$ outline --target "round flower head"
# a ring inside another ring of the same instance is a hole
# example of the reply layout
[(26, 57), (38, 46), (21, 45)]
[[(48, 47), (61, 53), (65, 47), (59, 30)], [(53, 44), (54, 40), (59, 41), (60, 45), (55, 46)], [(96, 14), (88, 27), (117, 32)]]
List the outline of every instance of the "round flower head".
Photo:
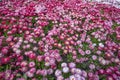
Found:
[(27, 66), (28, 62), (27, 64), (27, 61), (23, 61), (22, 63), (21, 61), (21, 66), (23, 67)]
[(93, 60), (96, 60), (97, 58), (96, 54), (95, 56), (94, 54), (92, 57)]
[(29, 67), (34, 67), (35, 66), (35, 62), (30, 62), (29, 65)]
[(43, 56), (42, 58), (42, 56), (37, 56), (37, 60), (38, 62), (42, 61)]
[(76, 64), (72, 62), (70, 64), (69, 62), (69, 67), (72, 68), (76, 67)]
[(47, 71), (48, 70), (45, 69), (41, 70), (41, 74), (42, 76), (46, 76), (47, 75)]
[(30, 71), (31, 73), (35, 73), (36, 72), (36, 68), (31, 68)]
[(96, 45), (96, 43), (93, 43), (95, 44), (91, 45), (95, 47)]
[(67, 67), (63, 67), (63, 73), (68, 73), (69, 72), (69, 68)]
[(0, 51), (4, 54), (7, 54), (8, 53), (8, 49), (6, 48), (4, 48)]
[(76, 80), (75, 76), (73, 75), (71, 75), (70, 78), (70, 80)]
[(82, 72), (82, 76), (87, 77), (87, 72), (83, 71)]
[(33, 50), (36, 51), (39, 49), (36, 47), (34, 47)]
[(101, 47), (104, 47), (104, 44), (103, 43), (99, 43), (100, 48)]
[(58, 75), (57, 80), (64, 80), (64, 77), (63, 76), (59, 76)]
[(43, 12), (46, 8), (44, 5), (40, 4), (38, 5), (37, 5), (33, 8), (35, 8), (35, 12), (38, 13)]
[(74, 75), (77, 79), (81, 79), (82, 76), (78, 74), (74, 74)]
[(95, 65), (94, 64), (90, 64), (89, 67), (91, 69), (95, 69)]
[(67, 63), (63, 63), (62, 62), (61, 67), (67, 67)]
[(22, 72), (26, 72), (28, 69), (28, 67), (22, 67), (21, 70)]
[(71, 71), (71, 73), (74, 73), (72, 74), (76, 73), (76, 68), (72, 68)]
[(52, 74), (53, 73), (53, 69), (48, 69), (47, 72), (48, 74)]
[(6, 70), (5, 74), (5, 78), (6, 80), (10, 78), (11, 74), (11, 70)]
[(109, 76), (108, 75), (107, 80), (113, 80), (115, 79), (111, 76)]
[(34, 74), (30, 72), (26, 72), (26, 75), (30, 78), (34, 76)]
[(76, 70), (75, 70), (77, 74), (81, 74), (83, 72), (81, 70), (77, 68)]
[(62, 74), (63, 73), (59, 70), (56, 70), (55, 72), (55, 76), (58, 76)]
[(22, 52), (19, 50), (20, 49), (16, 50), (16, 54), (20, 54)]
[(50, 63), (49, 62), (45, 62), (45, 66), (50, 66)]
[(27, 43), (26, 48), (30, 48), (30, 44), (28, 44)]
[(105, 65), (106, 64), (106, 60), (102, 59), (104, 60), (101, 60), (101, 64)]
[(83, 77), (82, 76), (80, 80), (87, 80)]
[(86, 50), (85, 53), (87, 54), (91, 54), (91, 51), (90, 50)]

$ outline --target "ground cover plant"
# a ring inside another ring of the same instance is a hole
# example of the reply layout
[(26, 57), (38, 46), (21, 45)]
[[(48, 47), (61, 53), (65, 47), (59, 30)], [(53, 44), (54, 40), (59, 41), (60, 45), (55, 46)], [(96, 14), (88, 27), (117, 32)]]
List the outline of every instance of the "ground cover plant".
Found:
[(120, 9), (108, 4), (102, 4), (95, 2), (83, 2), (80, 0), (12, 0), (6, 1), (8, 0), (2, 0), (0, 3), (0, 80), (120, 80)]

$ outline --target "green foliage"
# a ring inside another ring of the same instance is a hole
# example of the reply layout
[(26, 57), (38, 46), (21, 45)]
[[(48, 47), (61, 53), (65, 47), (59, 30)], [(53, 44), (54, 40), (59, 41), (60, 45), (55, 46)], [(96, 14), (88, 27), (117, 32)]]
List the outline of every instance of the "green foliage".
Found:
[(66, 73), (63, 73), (63, 77), (65, 78), (67, 78), (72, 74), (70, 72)]
[(83, 44), (82, 42), (83, 48), (83, 50), (85, 50), (89, 49), (89, 44), (85, 42)]
[(55, 76), (54, 78), (53, 75), (47, 75), (48, 80), (55, 80)]
[(49, 21), (49, 24), (43, 28), (45, 34), (47, 34), (49, 30), (51, 30), (53, 26), (53, 25), (52, 21)]
[(116, 29), (119, 25), (120, 27), (120, 24), (118, 24), (115, 22), (113, 22), (112, 29)]
[(85, 61), (83, 65), (83, 63), (78, 63), (77, 62), (76, 67), (87, 71), (89, 70), (89, 67), (90, 61)]
[(72, 54), (70, 53), (68, 54), (67, 55), (67, 62), (72, 62), (73, 61)]

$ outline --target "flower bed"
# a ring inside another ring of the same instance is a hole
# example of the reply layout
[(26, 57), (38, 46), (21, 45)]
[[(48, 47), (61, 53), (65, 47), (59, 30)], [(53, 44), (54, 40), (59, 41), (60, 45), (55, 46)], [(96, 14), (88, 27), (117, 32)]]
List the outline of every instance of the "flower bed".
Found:
[(120, 80), (120, 9), (117, 8), (110, 5), (105, 4), (101, 4), (94, 2), (83, 2), (79, 0), (39, 0), (15, 0), (17, 1), (12, 0), (6, 1), (4, 0), (0, 2), (0, 61), (0, 80)]
[(107, 4), (117, 7), (115, 8), (120, 8), (120, 0), (84, 0), (87, 1), (98, 2), (103, 4)]

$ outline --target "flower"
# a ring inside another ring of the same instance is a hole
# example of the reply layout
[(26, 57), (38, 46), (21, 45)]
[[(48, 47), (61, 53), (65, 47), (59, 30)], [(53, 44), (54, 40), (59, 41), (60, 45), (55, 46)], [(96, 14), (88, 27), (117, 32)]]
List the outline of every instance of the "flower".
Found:
[(22, 72), (26, 72), (28, 69), (28, 67), (22, 67), (21, 70)]
[(11, 71), (10, 70), (6, 70), (5, 75), (5, 79), (9, 79), (11, 75)]
[(75, 70), (77, 74), (81, 74), (83, 72), (81, 70), (77, 68), (76, 70)]
[(47, 72), (48, 74), (52, 74), (53, 73), (53, 69), (48, 69)]
[(109, 77), (108, 75), (107, 80), (114, 80), (114, 78), (110, 76)]
[(22, 52), (20, 50), (16, 50), (16, 54), (20, 54)]
[(35, 62), (29, 62), (29, 67), (34, 67), (35, 66)]
[(90, 64), (89, 67), (91, 69), (95, 69), (95, 65), (94, 64)]
[(7, 47), (5, 48), (6, 47), (2, 48), (1, 52), (4, 54), (7, 54), (8, 52), (8, 48)]
[(69, 72), (69, 68), (67, 67), (63, 67), (62, 71), (65, 73), (68, 73)]
[(70, 80), (76, 80), (75, 76), (73, 75), (71, 75), (70, 78)]
[(34, 74), (28, 71), (27, 73), (26, 71), (26, 76), (28, 76), (30, 78), (34, 76)]
[(96, 54), (95, 56), (94, 54), (92, 57), (93, 60), (96, 60), (97, 58)]
[(70, 64), (69, 62), (69, 67), (72, 68), (76, 67), (76, 64), (72, 62)]
[(99, 43), (99, 45), (100, 47), (104, 47), (103, 43)]
[(37, 5), (33, 8), (35, 8), (35, 13), (39, 13), (44, 11), (46, 8), (44, 5), (40, 4), (38, 5)]
[(45, 66), (50, 66), (50, 63), (49, 62), (45, 62)]
[(59, 70), (56, 70), (55, 72), (55, 76), (59, 76), (63, 73)]
[(82, 76), (78, 74), (74, 74), (75, 78), (79, 80), (79, 78), (80, 80)]
[(79, 0), (25, 0), (19, 1), (9, 0), (9, 1), (5, 0), (0, 3), (0, 80), (15, 80), (13, 79), (19, 80), (23, 80), (27, 79), (35, 80), (39, 79), (46, 80), (52, 79), (61, 80), (87, 80), (85, 79), (94, 80), (101, 80), (101, 76), (105, 75), (106, 79), (119, 80), (120, 73), (119, 69), (120, 59), (120, 46), (119, 42), (120, 36), (120, 9), (112, 6), (114, 5), (110, 5), (94, 2), (89, 2), (89, 0), (85, 1)]
[(37, 75), (41, 74), (41, 70), (39, 69), (37, 69), (36, 73)]
[(2, 64), (7, 64), (10, 60), (10, 58), (8, 57), (4, 58), (2, 58), (1, 61)]
[(43, 76), (46, 76), (47, 75), (47, 71), (48, 70), (45, 69), (41, 70), (40, 74)]
[(69, 69), (71, 70), (71, 73), (74, 73), (72, 74), (76, 73), (76, 68)]
[(57, 80), (64, 80), (64, 77), (63, 76), (59, 76), (58, 75)]
[(67, 67), (67, 63), (63, 63), (62, 62), (61, 67)]
[(91, 51), (90, 50), (86, 50), (85, 53), (87, 54), (91, 54)]
[(36, 57), (37, 56), (33, 53), (30, 53), (29, 56), (30, 59), (35, 59)]
[(103, 60), (102, 59), (101, 64), (105, 65), (107, 63), (105, 62), (107, 61)]
[(37, 56), (38, 63), (39, 62), (41, 62), (43, 58), (42, 56)]
[(87, 72), (83, 71), (82, 70), (82, 75), (85, 77), (87, 77)]
[(26, 80), (23, 78), (17, 78), (17, 80)]
[(32, 68), (29, 70), (31, 73), (35, 73), (36, 72), (36, 68)]

